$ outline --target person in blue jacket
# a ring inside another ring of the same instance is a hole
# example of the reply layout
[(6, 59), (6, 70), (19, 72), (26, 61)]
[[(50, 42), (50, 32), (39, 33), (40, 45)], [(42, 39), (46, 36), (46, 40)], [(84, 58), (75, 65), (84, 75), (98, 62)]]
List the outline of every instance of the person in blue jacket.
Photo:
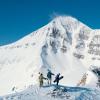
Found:
[(55, 75), (50, 71), (52, 70), (48, 70), (47, 74), (48, 84), (49, 85), (51, 85), (52, 79), (52, 75)]

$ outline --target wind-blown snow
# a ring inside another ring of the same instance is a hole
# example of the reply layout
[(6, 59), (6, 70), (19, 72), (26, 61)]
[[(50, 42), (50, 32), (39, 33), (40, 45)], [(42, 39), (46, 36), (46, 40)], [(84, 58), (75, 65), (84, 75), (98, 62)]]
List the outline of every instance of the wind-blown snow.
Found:
[[(60, 16), (51, 21), (50, 23), (34, 32), (28, 35), (14, 43), (0, 47), (0, 95), (3, 95), (13, 93), (12, 89), (14, 88), (12, 87), (16, 87), (17, 91), (20, 91), (26, 89), (24, 88), (30, 85), (30, 83), (34, 85), (38, 83), (38, 74), (41, 70), (46, 78), (47, 69), (51, 69), (53, 73), (57, 74), (59, 72), (64, 76), (64, 80), (63, 78), (60, 83), (63, 85), (72, 86), (76, 86), (76, 85), (80, 80), (84, 73), (88, 73), (87, 84), (85, 85), (91, 88), (96, 86), (97, 78), (89, 69), (91, 65), (95, 65), (99, 67), (100, 63), (100, 59), (99, 46), (98, 47), (99, 41), (99, 36), (100, 31), (98, 30), (94, 30), (85, 25), (76, 19), (69, 16)], [(97, 49), (97, 53), (95, 53), (96, 51)]]

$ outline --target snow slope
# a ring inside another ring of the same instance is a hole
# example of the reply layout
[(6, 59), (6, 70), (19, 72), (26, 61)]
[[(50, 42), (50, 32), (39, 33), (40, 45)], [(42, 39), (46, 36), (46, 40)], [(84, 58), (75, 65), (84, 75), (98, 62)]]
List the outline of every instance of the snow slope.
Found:
[(91, 87), (95, 87), (96, 85), (97, 78), (89, 69), (91, 65), (95, 65), (99, 67), (100, 63), (99, 61), (100, 59), (99, 48), (98, 43), (99, 45), (99, 40), (98, 36), (100, 32), (99, 30), (94, 30), (85, 25), (76, 19), (69, 16), (59, 16), (50, 22), (50, 23), (34, 32), (28, 35), (14, 43), (0, 47), (0, 95), (3, 95), (13, 93), (12, 89), (15, 87), (17, 88), (17, 91), (23, 90), (32, 83), (34, 85), (38, 83), (38, 74), (40, 71), (43, 72), (44, 76), (46, 76), (47, 70), (48, 69), (50, 69), (56, 74), (60, 72), (64, 77), (64, 78), (65, 79), (61, 80), (61, 84), (65, 85), (74, 86), (79, 82), (84, 73), (89, 73), (86, 86)]
[(40, 88), (37, 86), (31, 86), (29, 87), (25, 90), (19, 93), (15, 93), (10, 95), (8, 95), (1, 97), (1, 99), (0, 100), (63, 100), (61, 99), (66, 100), (100, 100), (100, 91), (98, 90), (85, 88), (77, 87), (71, 87), (59, 86), (58, 88), (54, 85), (53, 85), (49, 87), (44, 87)]

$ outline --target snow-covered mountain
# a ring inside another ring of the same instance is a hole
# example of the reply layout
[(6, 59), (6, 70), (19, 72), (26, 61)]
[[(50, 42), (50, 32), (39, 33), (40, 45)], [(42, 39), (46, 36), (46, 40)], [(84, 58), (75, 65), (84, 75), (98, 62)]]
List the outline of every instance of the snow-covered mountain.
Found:
[(15, 87), (19, 91), (24, 89), (31, 84), (35, 85), (36, 84), (38, 83), (38, 74), (40, 71), (43, 72), (44, 76), (46, 76), (47, 70), (50, 69), (56, 74), (60, 72), (64, 77), (64, 78), (65, 79), (61, 80), (61, 84), (65, 85), (74, 86), (79, 82), (84, 73), (88, 73), (87, 86), (91, 87), (95, 87), (97, 79), (96, 75), (91, 72), (93, 71), (90, 71), (90, 67), (93, 66), (100, 67), (100, 38), (100, 30), (94, 30), (85, 25), (76, 19), (69, 16), (59, 16), (50, 22), (50, 23), (34, 32), (28, 35), (14, 43), (0, 47), (0, 95), (4, 95), (10, 93), (12, 93), (12, 88)]

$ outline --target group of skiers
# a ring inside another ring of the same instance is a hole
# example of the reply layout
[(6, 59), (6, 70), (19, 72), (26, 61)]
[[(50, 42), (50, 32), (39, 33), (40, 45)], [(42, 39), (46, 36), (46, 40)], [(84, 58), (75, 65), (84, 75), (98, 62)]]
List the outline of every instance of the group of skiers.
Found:
[[(52, 73), (51, 70), (48, 70), (46, 79), (41, 72), (40, 74), (39, 72), (39, 86), (42, 87), (44, 83), (44, 80), (47, 80), (48, 81), (48, 85), (51, 85), (52, 81), (52, 76), (56, 75)], [(86, 83), (87, 78), (88, 74), (86, 72), (82, 77), (80, 81), (78, 82), (77, 86), (84, 86)], [(55, 80), (52, 82), (56, 83), (57, 87), (59, 83), (59, 81), (64, 77), (59, 74), (61, 73), (59, 73), (55, 76)], [(98, 79), (97, 87), (100, 87), (100, 76)]]
[[(47, 78), (44, 77), (42, 73), (39, 72), (39, 86), (42, 87), (44, 82), (44, 80), (48, 80), (48, 85), (51, 85), (52, 81), (52, 76), (56, 75), (52, 73), (51, 70), (48, 70), (47, 74)], [(58, 85), (60, 80), (64, 77), (59, 75), (61, 74), (59, 73), (58, 73), (55, 78), (54, 83), (56, 83), (56, 85)]]

